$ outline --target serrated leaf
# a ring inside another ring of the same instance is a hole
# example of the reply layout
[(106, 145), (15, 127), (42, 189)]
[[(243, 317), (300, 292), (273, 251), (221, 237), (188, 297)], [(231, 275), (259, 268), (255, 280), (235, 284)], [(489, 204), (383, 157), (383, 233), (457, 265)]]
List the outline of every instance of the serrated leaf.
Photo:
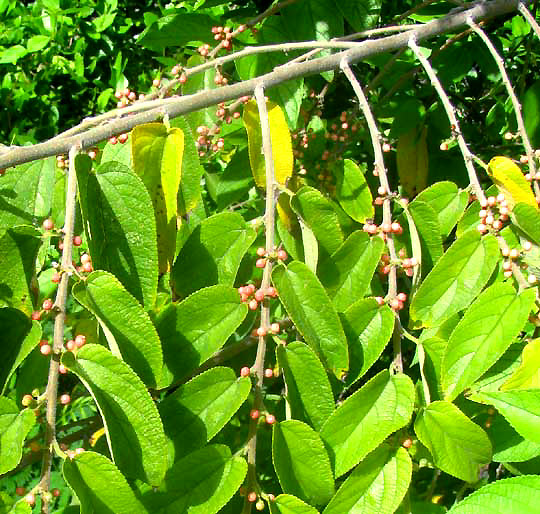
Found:
[(365, 164), (361, 169), (354, 161), (348, 159), (341, 161), (337, 161), (334, 173), (337, 178), (336, 197), (345, 212), (353, 219), (358, 222), (363, 223), (369, 218), (373, 218), (374, 214), (373, 199), (368, 185), (365, 179), (364, 175), (366, 168)]
[(516, 477), (501, 479), (486, 485), (477, 490), (455, 505), (448, 512), (448, 514), (481, 514), (489, 512), (493, 513), (498, 512), (509, 514), (521, 514), (528, 511), (531, 506), (540, 504), (540, 476), (521, 476)]
[(414, 429), (420, 441), (428, 448), (432, 455), (435, 463), (441, 470), (467, 482), (475, 482), (479, 479), (479, 468), (490, 462), (492, 453), (491, 444), (487, 435), (483, 430), (460, 411), (454, 404), (444, 401), (435, 401), (422, 410), (415, 420)]
[(345, 380), (347, 385), (351, 385), (361, 378), (379, 358), (392, 335), (395, 321), (395, 316), (392, 310), (386, 305), (380, 306), (373, 298), (366, 298), (356, 302), (340, 315), (343, 327), (347, 338), (349, 351), (349, 371)]
[(382, 371), (374, 377), (352, 395), (343, 402), (326, 422), (321, 431), (321, 435), (329, 451), (334, 468), (336, 478), (342, 475), (352, 468), (381, 443), (391, 434), (408, 423), (412, 414), (415, 394), (413, 383), (409, 377), (402, 374), (392, 375), (387, 371)]
[(183, 298), (204, 287), (213, 285), (217, 283), (232, 286), (242, 258), (255, 239), (256, 235), (254, 229), (248, 226), (240, 214), (229, 212), (222, 212), (204, 220), (195, 228), (182, 248), (174, 264), (171, 274), (171, 279), (174, 289), (179, 296)]
[(159, 405), (159, 411), (164, 424), (165, 433), (168, 439), (170, 464), (191, 452), (203, 446), (218, 433), (245, 401), (251, 389), (251, 381), (249, 377), (237, 378), (234, 372), (229, 368), (215, 367), (197, 376), (166, 397)]
[(322, 284), (330, 297), (334, 306), (338, 312), (343, 312), (355, 302), (364, 296), (379, 262), (384, 248), (384, 243), (381, 238), (372, 238), (367, 234), (361, 231), (355, 231), (347, 239), (330, 257), (322, 262), (319, 267), (319, 276)]
[(459, 190), (456, 184), (446, 181), (438, 182), (432, 185), (418, 194), (413, 203), (417, 201), (421, 201), (426, 203), (433, 208), (437, 216), (442, 237), (446, 239), (463, 214), (467, 205), (469, 197), (467, 191)]
[(435, 326), (441, 323), (469, 305), (478, 295), (489, 279), (497, 263), (499, 256), (498, 244), (493, 235), (482, 236), (477, 232), (469, 231), (455, 241), (439, 260), (420, 286), (410, 305), (410, 315), (411, 321), (415, 328)]
[(184, 135), (181, 129), (175, 128), (167, 128), (163, 123), (148, 123), (134, 128), (131, 133), (131, 146), (134, 172), (141, 178), (149, 193), (154, 207), (157, 234), (159, 267), (160, 274), (169, 271), (175, 254), (176, 234), (177, 198), (181, 176), (184, 145)]
[(522, 202), (532, 207), (538, 212), (538, 206), (530, 185), (525, 178), (521, 170), (511, 159), (501, 156), (497, 156), (492, 158), (488, 164), (488, 173), (493, 180), (500, 192), (504, 194), (509, 210), (512, 210), (516, 204)]
[(322, 364), (312, 349), (302, 342), (292, 342), (285, 346), (279, 345), (276, 350), (279, 365), (282, 369), (287, 387), (287, 400), (290, 406), (292, 418), (308, 423), (318, 431), (334, 410), (334, 400), (329, 380)]
[(506, 391), (514, 389), (527, 389), (540, 388), (540, 338), (532, 340), (524, 347), (520, 366), (501, 387), (501, 391)]
[(275, 501), (269, 503), (270, 511), (271, 514), (318, 514), (319, 511), (313, 507), (305, 503), (295, 496), (286, 494), (281, 494), (275, 498)]
[(400, 182), (408, 196), (414, 196), (427, 187), (428, 163), (428, 157), (426, 137), (427, 135), (427, 127), (417, 126), (400, 135), (397, 145), (397, 168)]
[(156, 330), (149, 316), (137, 301), (122, 285), (113, 275), (102, 271), (97, 271), (90, 274), (85, 281), (81, 281), (74, 286), (72, 291), (75, 299), (95, 315), (103, 329), (112, 352), (129, 364), (145, 384), (154, 388), (160, 381), (163, 362), (161, 344)]
[(327, 503), (334, 493), (334, 481), (329, 457), (319, 434), (306, 424), (296, 420), (288, 420), (274, 425), (272, 440), (272, 455), (274, 466), (280, 483), (284, 492), (294, 495), (311, 504), (318, 505), (323, 505)]
[(4, 474), (17, 466), (21, 459), (24, 440), (35, 423), (36, 419), (34, 412), (28, 408), (20, 411), (14, 401), (4, 397), (0, 397), (0, 474)]
[(508, 421), (513, 428), (521, 435), (525, 438), (535, 443), (540, 443), (540, 435), (538, 428), (540, 421), (540, 390), (536, 389), (530, 390), (522, 390), (502, 392), (484, 392), (476, 393), (471, 396), (472, 400), (493, 405)]
[(128, 167), (132, 169), (131, 148), (131, 136), (129, 135), (125, 143), (120, 143), (112, 144), (111, 142), (107, 142), (103, 148), (103, 152), (101, 156), (101, 164), (107, 164), (111, 161), (115, 161)]
[(167, 446), (162, 424), (156, 407), (145, 386), (128, 365), (113, 355), (105, 348), (99, 345), (88, 344), (78, 350), (76, 358), (72, 352), (64, 352), (61, 362), (72, 372), (76, 374), (91, 393), (97, 404), (104, 422), (109, 449), (115, 463), (124, 475), (129, 478), (138, 478), (154, 486), (159, 485), (165, 474), (167, 463)]
[(445, 352), (442, 365), (442, 385), (445, 399), (451, 401), (479, 378), (503, 355), (525, 324), (535, 299), (535, 292), (532, 288), (517, 294), (513, 287), (506, 283), (496, 283), (485, 290), (469, 308), (452, 333)]
[(274, 268), (272, 275), (273, 282), (278, 291), (281, 300), (297, 329), (321, 359), (324, 365), (339, 378), (348, 368), (348, 359), (347, 344), (344, 332), (336, 312), (332, 306), (324, 289), (312, 271), (303, 263), (293, 260), (287, 267), (280, 265)]
[[(267, 101), (267, 109), (270, 132), (275, 181), (280, 184), (285, 185), (287, 180), (291, 177), (293, 169), (293, 158), (291, 138), (285, 117), (280, 107), (273, 102)], [(243, 108), (243, 121), (247, 131), (248, 139), (249, 158), (252, 172), (256, 185), (261, 188), (266, 188), (266, 180), (265, 161), (262, 149), (262, 135), (258, 108), (255, 100), (251, 99)]]
[(2, 344), (3, 356), (0, 366), (0, 394), (4, 394), (9, 380), (14, 372), (38, 343), (41, 338), (42, 332), (40, 323), (36, 321), (32, 321), (19, 310), (11, 308), (0, 308), (0, 332), (3, 340)]
[(223, 285), (218, 285), (207, 288), (201, 289), (178, 304), (171, 304), (160, 312), (156, 321), (156, 326), (163, 346), (164, 362), (163, 377), (159, 388), (166, 387), (176, 380), (184, 378), (214, 354), (223, 345), (244, 319), (248, 310), (246, 305), (242, 303), (237, 290)]
[(142, 500), (151, 514), (215, 514), (225, 505), (242, 484), (247, 471), (247, 463), (243, 458), (231, 456), (230, 449), (223, 445), (210, 445), (202, 449), (192, 453), (177, 462), (169, 469), (161, 486), (156, 491), (149, 490), (143, 494)]
[(98, 168), (97, 173), (93, 173), (89, 165), (77, 159), (77, 170), (81, 208), (85, 225), (90, 252), (94, 268), (111, 272), (138, 301), (148, 310), (153, 308), (156, 299), (158, 278), (158, 257), (156, 229), (151, 199), (143, 182), (128, 167), (116, 162), (106, 162)]
[(77, 496), (81, 506), (80, 510), (81, 514), (101, 513), (106, 514), (132, 514), (136, 512), (143, 514), (148, 512), (136, 497), (126, 479), (114, 464), (106, 456), (90, 451), (86, 451), (72, 458), (64, 459), (62, 471), (67, 482)]
[(33, 293), (31, 289), (31, 282), (35, 273), (35, 263), (40, 246), (42, 242), (40, 232), (33, 227), (25, 226), (19, 226), (0, 234), (0, 260), (2, 264), (0, 268), (0, 307), (11, 307), (20, 310), (30, 317), (33, 310)]
[(291, 198), (291, 207), (313, 232), (319, 243), (322, 257), (327, 257), (334, 253), (339, 247), (343, 241), (343, 237), (337, 215), (329, 201), (317, 190), (308, 186), (304, 186)]
[(383, 514), (393, 514), (401, 502), (409, 486), (412, 470), (412, 462), (405, 448), (393, 448), (384, 443), (366, 457), (352, 472), (337, 492), (325, 509), (323, 514)]

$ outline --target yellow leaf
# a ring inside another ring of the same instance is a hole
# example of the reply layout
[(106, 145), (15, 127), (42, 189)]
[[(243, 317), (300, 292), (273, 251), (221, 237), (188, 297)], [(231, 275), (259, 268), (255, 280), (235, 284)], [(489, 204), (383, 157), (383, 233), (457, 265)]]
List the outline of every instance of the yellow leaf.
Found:
[(529, 342), (524, 348), (522, 354), (522, 358), (520, 366), (500, 388), (501, 391), (506, 391), (518, 389), (529, 389), (540, 388), (540, 339), (536, 338)]
[[(286, 181), (292, 175), (293, 167), (293, 156), (291, 138), (287, 123), (283, 112), (279, 106), (272, 102), (267, 102), (267, 106), (271, 137), (275, 180), (280, 184), (285, 185)], [(265, 188), (266, 183), (265, 164), (262, 148), (262, 135), (258, 110), (256, 102), (252, 98), (244, 107), (243, 120), (248, 135), (249, 155), (250, 163), (255, 182), (258, 187)]]
[(509, 158), (502, 156), (496, 156), (491, 159), (488, 165), (488, 173), (496, 185), (500, 192), (504, 194), (507, 203), (510, 210), (514, 208), (515, 204), (520, 202), (525, 203), (538, 209), (538, 205), (535, 198), (530, 185), (525, 178), (520, 168)]
[(135, 172), (142, 180), (150, 194), (155, 213), (158, 245), (159, 272), (163, 273), (169, 270), (175, 253), (176, 245), (176, 232), (177, 198), (181, 177), (182, 163), (184, 144), (184, 134), (180, 128), (167, 128), (163, 123), (148, 123), (134, 128), (131, 134), (131, 145), (133, 168)]
[(427, 187), (428, 165), (428, 155), (426, 139), (427, 133), (427, 127), (421, 128), (418, 126), (401, 135), (397, 144), (397, 168), (400, 181), (407, 195), (413, 197)]

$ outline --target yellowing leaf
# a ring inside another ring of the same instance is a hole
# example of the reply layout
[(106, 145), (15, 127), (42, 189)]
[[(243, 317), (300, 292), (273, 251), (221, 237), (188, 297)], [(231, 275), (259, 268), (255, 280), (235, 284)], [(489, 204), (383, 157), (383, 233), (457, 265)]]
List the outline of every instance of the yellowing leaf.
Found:
[(426, 139), (427, 133), (427, 128), (414, 127), (414, 128), (405, 133), (400, 136), (397, 145), (397, 169), (401, 183), (406, 193), (410, 196), (414, 196), (427, 187), (428, 165), (428, 155)]
[[(286, 120), (282, 110), (278, 105), (272, 102), (267, 102), (267, 106), (271, 137), (275, 180), (280, 184), (284, 185), (289, 177), (291, 177), (293, 168), (293, 158), (291, 138)], [(265, 163), (262, 148), (262, 136), (259, 115), (257, 105), (254, 100), (250, 100), (244, 107), (243, 116), (243, 121), (248, 134), (249, 154), (250, 163), (255, 182), (258, 187), (265, 188), (266, 182)]]
[(133, 168), (136, 174), (140, 176), (150, 194), (152, 200), (156, 222), (158, 246), (159, 272), (163, 273), (169, 270), (175, 253), (176, 241), (177, 196), (180, 184), (184, 143), (184, 133), (178, 128), (167, 128), (163, 123), (150, 123), (135, 127), (131, 134), (131, 145)]
[(540, 337), (531, 341), (524, 347), (522, 355), (522, 361), (519, 367), (500, 388), (501, 391), (505, 391), (517, 389), (527, 389), (540, 388)]
[(505, 196), (509, 209), (512, 210), (516, 203), (522, 202), (534, 207), (539, 208), (530, 185), (525, 178), (521, 170), (511, 159), (501, 156), (496, 156), (489, 161), (488, 168), (488, 173), (491, 177), (499, 190)]

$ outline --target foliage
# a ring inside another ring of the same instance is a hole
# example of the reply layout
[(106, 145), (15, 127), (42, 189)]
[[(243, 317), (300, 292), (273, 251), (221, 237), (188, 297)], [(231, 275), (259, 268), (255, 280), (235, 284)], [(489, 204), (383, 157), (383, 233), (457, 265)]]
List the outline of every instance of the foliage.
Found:
[[(411, 49), (373, 55), (351, 67), (368, 94), (368, 109), (338, 69), (257, 87), (253, 95), (141, 125), (92, 147), (7, 168), (0, 175), (0, 324), (4, 354), (0, 368), (0, 512), (127, 513), (229, 513), (256, 510), (293, 514), (486, 512), (496, 509), (519, 513), (523, 503), (538, 505), (540, 493), (540, 379), (538, 284), (540, 277), (540, 223), (537, 157), (520, 156), (524, 137), (492, 55), (472, 31), (451, 38), (444, 33), (421, 43), (461, 123), (452, 128), (440, 99)], [(0, 111), (7, 122), (0, 130), (5, 145), (35, 143), (68, 129), (87, 115), (107, 112), (113, 100), (121, 108), (142, 106), (135, 91), (147, 91), (151, 99), (209, 91), (252, 79), (301, 56), (306, 50), (249, 54), (189, 76), (190, 68), (257, 44), (323, 41), (386, 25), (434, 21), (448, 15), (455, 4), (438, 1), (399, 17), (413, 2), (297, 0), (267, 11), (270, 2), (205, 0), (173, 3), (116, 1), (82, 2), (0, 0)], [(538, 39), (518, 12), (495, 18), (484, 27), (506, 63), (511, 82), (523, 104), (524, 123), (533, 146), (540, 142), (540, 90), (536, 81)], [(458, 137), (463, 136), (479, 165), (479, 183), (460, 147)], [(70, 210), (70, 180), (78, 186), (76, 206)], [(379, 134), (365, 121), (371, 109)], [(316, 57), (338, 52), (324, 48)]]

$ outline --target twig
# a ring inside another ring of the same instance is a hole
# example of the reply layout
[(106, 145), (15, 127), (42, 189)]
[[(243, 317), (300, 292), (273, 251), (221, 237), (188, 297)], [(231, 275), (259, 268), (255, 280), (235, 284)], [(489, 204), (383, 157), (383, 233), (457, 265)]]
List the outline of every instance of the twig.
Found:
[(518, 10), (523, 16), (530, 25), (538, 38), (540, 39), (540, 26), (537, 22), (534, 17), (531, 13), (527, 8), (523, 2), (519, 2), (518, 6)]
[(64, 327), (66, 316), (66, 306), (68, 291), (69, 274), (68, 270), (72, 265), (72, 251), (76, 204), (76, 195), (77, 187), (75, 161), (81, 146), (73, 145), (69, 152), (69, 166), (68, 171), (65, 214), (63, 248), (61, 267), (63, 271), (58, 289), (54, 307), (56, 313), (54, 325), (54, 334), (52, 354), (50, 363), (46, 394), (47, 401), (46, 410), (45, 443), (40, 483), (42, 493), (42, 514), (48, 514), (50, 507), (47, 494), (50, 488), (50, 477), (52, 461), (54, 451), (53, 446), (56, 441), (56, 410), (58, 390), (59, 365), (64, 343)]
[[(264, 88), (262, 83), (255, 87), (254, 94), (258, 108), (261, 127), (263, 152), (265, 161), (266, 183), (266, 203), (264, 220), (266, 233), (265, 247), (267, 257), (274, 253), (275, 239), (274, 229), (275, 219), (275, 182), (271, 135)], [(260, 327), (265, 333), (259, 336), (256, 358), (251, 371), (255, 378), (253, 410), (260, 411), (263, 405), (262, 389), (264, 378), (264, 365), (266, 349), (266, 335), (270, 327), (270, 308), (267, 300), (263, 300), (261, 304), (261, 320)], [(257, 483), (256, 470), (257, 430), (259, 420), (252, 417), (250, 421), (247, 449), (247, 457), (248, 469), (247, 488), (248, 494), (254, 490)], [(272, 259), (267, 258), (261, 285), (261, 290), (266, 291), (270, 285), (272, 266)], [(252, 503), (246, 497), (242, 514), (250, 514)]]
[(417, 41), (464, 27), (468, 16), (476, 20), (489, 18), (511, 12), (517, 8), (518, 1), (495, 0), (491, 2), (477, 4), (469, 10), (451, 14), (420, 26), (414, 30), (374, 40), (367, 40), (348, 50), (331, 55), (281, 68), (247, 81), (195, 94), (164, 100), (160, 107), (126, 117), (89, 130), (82, 135), (72, 136), (56, 141), (48, 141), (30, 146), (11, 148), (0, 153), (0, 170), (15, 165), (53, 155), (65, 154), (73, 144), (81, 143), (84, 150), (117, 134), (128, 132), (135, 126), (157, 120), (168, 114), (171, 119), (187, 113), (251, 94), (258, 83), (264, 83), (267, 89), (291, 80), (327, 71), (339, 69), (340, 62), (345, 57), (349, 63), (357, 62), (372, 56), (397, 50), (407, 45), (412, 33)]
[[(526, 131), (522, 114), (522, 107), (516, 95), (505, 68), (504, 63), (493, 44), (482, 29), (471, 19), (468, 19), (467, 22), (472, 29), (482, 40), (493, 57), (501, 74), (502, 79), (512, 102), (514, 109), (519, 133), (526, 152), (530, 171), (534, 177), (536, 170), (534, 152)], [(536, 190), (537, 196), (540, 196), (540, 190)], [(538, 189), (538, 185), (535, 180), (534, 184)]]
[(481, 203), (485, 200), (485, 196), (480, 184), (473, 165), (473, 158), (471, 153), (460, 130), (459, 123), (455, 111), (434, 70), (428, 60), (424, 56), (417, 45), (414, 36), (409, 39), (409, 45), (416, 57), (420, 61), (439, 97), (447, 114), (453, 136), (456, 138), (463, 157), (468, 174), (470, 183), (476, 196)]
[[(374, 117), (366, 97), (359, 83), (345, 58), (340, 62), (340, 67), (349, 81), (358, 99), (360, 107), (366, 119), (370, 135), (375, 157), (375, 166), (381, 187), (384, 188), (383, 213), (383, 225), (391, 225), (392, 221), (390, 188), (384, 163), (382, 148), (380, 140), (380, 134)], [(398, 259), (396, 252), (392, 234), (388, 232), (386, 242), (390, 256), (390, 270), (388, 274), (388, 292), (387, 296), (390, 301), (397, 297), (397, 274), (396, 263)], [(394, 368), (402, 373), (403, 369), (401, 350), (401, 335), (399, 332), (397, 322), (394, 326)]]

